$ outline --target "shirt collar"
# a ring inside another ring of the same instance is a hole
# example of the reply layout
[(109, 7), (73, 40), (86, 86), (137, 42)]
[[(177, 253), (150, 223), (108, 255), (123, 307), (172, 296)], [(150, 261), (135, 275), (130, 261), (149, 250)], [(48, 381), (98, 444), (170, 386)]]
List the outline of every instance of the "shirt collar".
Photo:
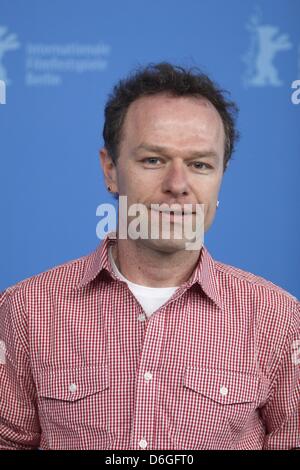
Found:
[[(218, 307), (222, 309), (222, 302), (218, 287), (215, 263), (213, 259), (205, 246), (203, 244), (197, 264), (190, 279), (187, 281), (186, 286), (190, 287), (196, 283), (198, 283), (204, 292)], [(114, 276), (108, 254), (108, 249), (110, 245), (116, 243), (117, 237), (116, 232), (109, 232), (106, 236), (95, 250), (87, 258), (87, 262), (85, 268), (83, 277), (77, 285), (76, 288), (80, 288), (85, 286), (95, 279), (103, 270), (106, 270), (113, 278)]]
[(200, 286), (206, 295), (222, 310), (222, 299), (220, 294), (218, 280), (215, 263), (208, 250), (204, 244), (201, 249), (200, 255), (196, 266), (191, 278), (188, 282), (188, 287), (196, 283)]
[(108, 271), (111, 275), (112, 269), (109, 259), (108, 253), (108, 249), (110, 245), (116, 242), (116, 232), (109, 232), (106, 236), (98, 246), (95, 251), (90, 254), (87, 258), (87, 262), (84, 270), (84, 274), (82, 278), (75, 288), (79, 288), (78, 289), (85, 286), (91, 282), (104, 270)]

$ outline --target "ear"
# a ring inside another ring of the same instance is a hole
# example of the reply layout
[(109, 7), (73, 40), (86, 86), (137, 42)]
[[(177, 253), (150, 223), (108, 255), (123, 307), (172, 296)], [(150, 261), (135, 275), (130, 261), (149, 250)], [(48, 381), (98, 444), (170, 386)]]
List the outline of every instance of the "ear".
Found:
[(110, 155), (109, 155), (107, 150), (104, 146), (99, 152), (100, 161), (104, 175), (105, 181), (107, 187), (110, 186), (112, 194), (113, 193), (118, 193), (117, 173), (116, 166)]

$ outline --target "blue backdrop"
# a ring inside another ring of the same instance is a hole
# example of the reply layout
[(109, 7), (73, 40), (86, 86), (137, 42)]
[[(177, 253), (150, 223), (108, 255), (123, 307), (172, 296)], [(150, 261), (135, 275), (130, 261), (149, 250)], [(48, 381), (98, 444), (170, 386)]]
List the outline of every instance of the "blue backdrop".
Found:
[(74, 0), (0, 0), (0, 78), (6, 85), (6, 104), (0, 104), (0, 145), (1, 167), (0, 203), (1, 217), (0, 246), (1, 255), (0, 290), (18, 281), (56, 265), (88, 253), (99, 243), (96, 233), (96, 208), (101, 203), (114, 201), (105, 189), (97, 152), (102, 145), (103, 108), (108, 94), (117, 80), (139, 64), (167, 60), (178, 64), (199, 66), (224, 88), (229, 90), (240, 107), (239, 126), (241, 139), (223, 182), (216, 219), (204, 240), (214, 258), (267, 278), (298, 297), (300, 293), (299, 271), (300, 259), (299, 241), (300, 99), (291, 83), (300, 78), (300, 0), (154, 0), (150, 1), (136, 0)]

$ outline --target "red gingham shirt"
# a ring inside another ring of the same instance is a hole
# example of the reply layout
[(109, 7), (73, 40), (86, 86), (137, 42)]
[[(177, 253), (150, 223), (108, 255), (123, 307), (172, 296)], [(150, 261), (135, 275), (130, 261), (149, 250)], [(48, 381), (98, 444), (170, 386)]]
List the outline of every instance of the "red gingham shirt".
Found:
[(198, 263), (190, 279), (179, 287), (169, 300), (148, 318), (126, 284), (114, 274), (108, 256), (108, 247), (117, 238), (111, 232), (93, 253), (22, 281), (3, 292), (0, 298), (0, 338), (2, 350), (0, 369), (0, 449), (226, 449), (289, 449), (300, 446), (299, 387), (300, 354), (299, 305), (296, 298), (263, 278), (213, 260), (205, 246), (201, 250)]

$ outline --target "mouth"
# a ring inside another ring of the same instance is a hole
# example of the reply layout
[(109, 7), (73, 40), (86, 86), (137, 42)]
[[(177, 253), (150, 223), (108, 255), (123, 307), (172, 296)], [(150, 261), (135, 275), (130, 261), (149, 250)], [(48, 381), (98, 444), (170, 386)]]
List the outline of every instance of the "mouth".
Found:
[(177, 210), (161, 210), (151, 209), (153, 210), (158, 214), (159, 218), (165, 219), (166, 221), (168, 220), (171, 224), (178, 223), (182, 223), (193, 218), (194, 219), (196, 212), (191, 211), (187, 211), (181, 210), (183, 211)]
[(150, 209), (163, 214), (169, 214), (172, 216), (179, 216), (192, 215), (197, 213), (194, 211), (182, 210), (182, 211), (166, 210), (162, 210)]

